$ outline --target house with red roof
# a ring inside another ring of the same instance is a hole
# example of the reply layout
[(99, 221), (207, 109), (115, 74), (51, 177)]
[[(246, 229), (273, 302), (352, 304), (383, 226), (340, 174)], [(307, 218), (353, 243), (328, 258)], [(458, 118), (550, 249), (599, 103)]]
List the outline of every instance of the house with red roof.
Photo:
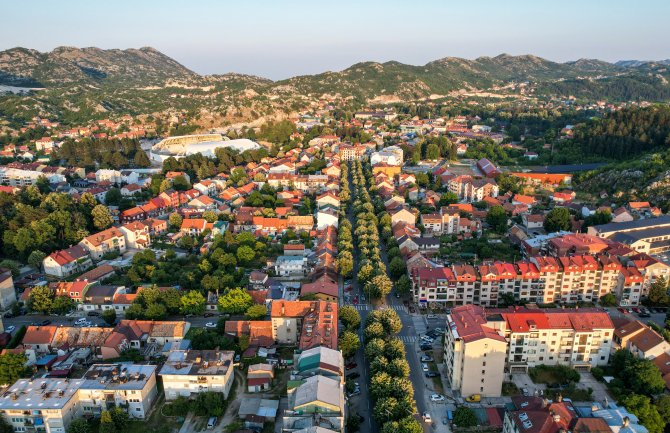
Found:
[(87, 249), (80, 245), (76, 245), (66, 249), (53, 252), (43, 260), (43, 269), (46, 274), (61, 278), (64, 278), (76, 273), (84, 271), (93, 265), (91, 258)]

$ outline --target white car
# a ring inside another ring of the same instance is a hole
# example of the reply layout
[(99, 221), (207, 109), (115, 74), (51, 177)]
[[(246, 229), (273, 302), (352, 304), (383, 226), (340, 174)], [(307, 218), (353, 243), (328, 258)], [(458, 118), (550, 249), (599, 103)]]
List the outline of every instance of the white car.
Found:
[(422, 335), (420, 339), (429, 343), (433, 343), (434, 341), (434, 339), (426, 335)]
[(422, 355), (420, 359), (421, 362), (432, 362), (435, 360), (431, 357), (426, 355)]
[(427, 412), (424, 412), (422, 415), (423, 421), (426, 423), (431, 423), (432, 421), (431, 415)]
[(430, 401), (434, 402), (443, 401), (445, 400), (445, 396), (444, 396), (440, 394), (433, 394), (431, 395), (430, 396)]
[(429, 370), (429, 368), (427, 364), (426, 363), (422, 363), (422, 369), (424, 372), (428, 372)]
[(75, 321), (76, 326), (77, 325), (82, 324), (87, 322), (87, 319), (85, 318), (81, 318)]
[(10, 333), (12, 333), (16, 328), (15, 326), (11, 325), (6, 328), (5, 327), (5, 332)]
[(207, 328), (215, 328), (218, 326), (215, 323), (211, 322), (207, 322), (204, 326)]

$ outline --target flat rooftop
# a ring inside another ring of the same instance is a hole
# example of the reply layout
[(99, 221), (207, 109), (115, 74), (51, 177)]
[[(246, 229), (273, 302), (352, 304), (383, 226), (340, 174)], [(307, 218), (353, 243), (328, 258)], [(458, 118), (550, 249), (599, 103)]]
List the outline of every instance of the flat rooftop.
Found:
[(20, 379), (12, 385), (5, 391), (0, 398), (0, 410), (29, 410), (62, 409), (67, 403), (78, 391), (84, 383), (84, 379), (71, 380), (58, 378), (44, 378), (35, 380), (25, 379)]
[(160, 375), (196, 375), (200, 376), (207, 375), (225, 375), (232, 366), (234, 355), (234, 351), (200, 350), (181, 350), (170, 352), (166, 361), (160, 371)]
[(98, 390), (140, 390), (144, 388), (146, 384), (154, 373), (156, 369), (155, 365), (115, 364), (95, 364), (84, 374), (84, 382), (81, 386), (81, 389)]

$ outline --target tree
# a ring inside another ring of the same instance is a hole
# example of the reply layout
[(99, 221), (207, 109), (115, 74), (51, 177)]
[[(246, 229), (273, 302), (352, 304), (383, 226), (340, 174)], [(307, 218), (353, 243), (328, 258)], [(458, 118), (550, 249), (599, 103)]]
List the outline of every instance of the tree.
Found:
[(336, 263), (336, 267), (339, 273), (345, 277), (350, 276), (353, 269), (353, 257), (350, 251), (341, 251), (338, 256)]
[(396, 335), (401, 331), (402, 327), (402, 322), (396, 311), (392, 309), (388, 308), (383, 310), (376, 310), (381, 312), (379, 316), (379, 321), (382, 325), (387, 335)]
[(114, 205), (118, 206), (122, 200), (122, 196), (121, 192), (119, 188), (112, 188), (106, 192), (104, 202), (108, 205)]
[(549, 233), (561, 231), (565, 231), (570, 230), (571, 226), (570, 218), (570, 214), (567, 208), (559, 207), (555, 207), (545, 216), (544, 225), (544, 229)]
[(254, 304), (247, 309), (245, 313), (246, 318), (250, 320), (258, 320), (263, 318), (267, 316), (268, 310), (266, 306), (261, 304)]
[(664, 276), (659, 276), (649, 287), (648, 301), (654, 305), (666, 305), (670, 302), (670, 298), (668, 295), (668, 283)]
[(394, 279), (398, 279), (402, 275), (406, 274), (407, 270), (405, 262), (401, 257), (394, 257), (389, 264), (389, 271), (391, 275)]
[(99, 204), (94, 207), (91, 212), (94, 227), (99, 230), (103, 230), (109, 228), (113, 223), (113, 219), (109, 210), (106, 205)]
[(62, 295), (54, 297), (51, 310), (52, 313), (63, 315), (68, 313), (75, 308), (75, 302), (71, 298), (66, 295)]
[(240, 288), (233, 288), (218, 299), (218, 307), (221, 312), (231, 314), (243, 314), (253, 303), (253, 299), (247, 292)]
[[(86, 419), (82, 418), (78, 418), (73, 420), (67, 430), (67, 433), (90, 433), (90, 427)], [(2, 432), (1, 428), (0, 432)]]
[(181, 314), (188, 315), (200, 315), (204, 313), (205, 309), (206, 299), (200, 292), (195, 290), (191, 290), (182, 296), (180, 300), (180, 310)]
[(436, 143), (432, 143), (427, 146), (426, 151), (426, 159), (431, 160), (435, 160), (439, 159), (440, 155), (440, 151), (439, 147)]
[(144, 312), (146, 319), (151, 320), (164, 320), (167, 316), (167, 310), (165, 306), (161, 303), (153, 303), (149, 304)]
[(181, 175), (174, 177), (172, 181), (172, 187), (177, 191), (185, 191), (191, 188), (191, 186), (187, 179), (182, 175)]
[(386, 345), (385, 341), (382, 339), (374, 339), (366, 343), (365, 348), (365, 357), (370, 361), (378, 357), (383, 356)]
[(181, 248), (189, 251), (195, 246), (196, 242), (194, 238), (188, 235), (185, 235), (180, 237), (177, 243), (177, 246)]
[(664, 420), (669, 420), (670, 423), (670, 395), (665, 394), (656, 398), (655, 404), (659, 413)]
[(358, 282), (362, 285), (365, 285), (372, 277), (374, 272), (374, 268), (368, 263), (367, 263), (360, 267), (358, 272), (357, 277)]
[(102, 312), (101, 316), (102, 318), (107, 324), (112, 325), (116, 322), (117, 317), (115, 309), (107, 309)]
[(25, 375), (27, 371), (25, 366), (26, 360), (25, 354), (7, 353), (0, 356), (0, 384), (5, 385), (12, 384)]
[(494, 231), (498, 233), (504, 233), (507, 228), (507, 222), (508, 220), (507, 215), (503, 207), (499, 205), (493, 205), (489, 210), (486, 217), (486, 221), (492, 229)]
[(177, 212), (174, 212), (170, 214), (168, 219), (169, 225), (173, 228), (177, 229), (181, 228), (182, 223), (183, 219)]
[(216, 213), (215, 212), (210, 210), (211, 211), (207, 211), (203, 212), (202, 217), (203, 218), (209, 223), (213, 223), (217, 221), (218, 218)]
[(391, 389), (394, 378), (390, 376), (387, 372), (383, 371), (376, 374), (371, 377), (370, 380), (369, 392), (371, 397), (375, 400), (392, 396), (391, 395)]
[(445, 193), (440, 197), (439, 205), (442, 206), (448, 206), (452, 204), (458, 203), (459, 199), (457, 195), (450, 191)]
[(650, 398), (642, 395), (634, 394), (630, 394), (623, 398), (622, 403), (628, 410), (639, 418), (641, 424), (645, 426), (649, 431), (649, 433), (663, 433), (666, 422), (660, 415), (656, 406), (652, 405)]
[(43, 260), (45, 259), (46, 255), (46, 254), (39, 250), (33, 250), (28, 257), (27, 262), (29, 265), (39, 270), (41, 270)]
[(384, 275), (377, 275), (370, 280), (365, 286), (365, 290), (371, 297), (378, 298), (383, 298), (391, 292), (392, 288), (392, 283), (388, 276)]
[(358, 328), (361, 321), (361, 317), (359, 312), (354, 307), (349, 305), (346, 305), (339, 308), (338, 315), (340, 320), (344, 326), (348, 330), (354, 330)]
[(461, 428), (473, 427), (478, 425), (478, 421), (476, 415), (473, 410), (468, 407), (464, 406), (458, 406), (454, 413), (453, 424)]
[(423, 433), (423, 428), (419, 422), (411, 416), (408, 416), (403, 418), (398, 421), (392, 421), (384, 423), (381, 429), (381, 433)]
[(49, 314), (53, 308), (53, 304), (54, 296), (52, 291), (49, 287), (45, 286), (35, 286), (30, 292), (28, 302), (28, 306), (30, 310), (39, 312), (43, 314)]
[(357, 334), (353, 332), (349, 331), (345, 331), (340, 334), (339, 338), (338, 345), (339, 350), (341, 350), (344, 357), (349, 357), (354, 355), (360, 346), (360, 340)]
[(134, 165), (138, 167), (143, 168), (150, 167), (151, 163), (146, 153), (145, 152), (140, 150), (135, 153), (133, 160)]
[(395, 286), (396, 293), (402, 296), (404, 295), (408, 295), (410, 293), (411, 287), (411, 281), (408, 275), (404, 274), (396, 281)]
[(629, 384), (633, 391), (642, 394), (654, 395), (662, 392), (665, 388), (665, 383), (660, 372), (660, 371), (652, 361), (647, 359), (637, 359), (624, 370), (625, 376), (628, 380)]
[(115, 407), (109, 411), (112, 421), (118, 432), (119, 431), (125, 431), (128, 424), (129, 418), (128, 413), (119, 407)]
[(113, 422), (110, 412), (105, 410), (101, 413), (99, 433), (117, 433), (117, 430)]
[(406, 359), (398, 358), (389, 362), (386, 371), (392, 376), (399, 378), (405, 378), (409, 377), (410, 372), (410, 368), (408, 363)]
[(383, 325), (379, 322), (373, 322), (366, 326), (364, 330), (363, 337), (364, 335), (364, 341), (369, 341), (373, 339), (383, 339), (386, 335)]
[(250, 247), (246, 245), (241, 245), (238, 249), (236, 254), (238, 261), (244, 264), (247, 264), (254, 260), (256, 254), (254, 250)]
[(617, 302), (616, 296), (612, 293), (608, 293), (606, 294), (600, 298), (600, 304), (603, 306), (616, 306)]

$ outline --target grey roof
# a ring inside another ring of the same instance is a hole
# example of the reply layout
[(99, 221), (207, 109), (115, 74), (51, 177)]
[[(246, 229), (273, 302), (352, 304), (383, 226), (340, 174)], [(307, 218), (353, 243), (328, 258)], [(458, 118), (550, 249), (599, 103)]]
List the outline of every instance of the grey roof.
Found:
[(612, 240), (626, 244), (629, 244), (641, 240), (646, 240), (646, 239), (664, 236), (670, 236), (670, 224), (669, 226), (655, 227), (631, 231), (623, 232), (618, 232), (614, 234), (611, 238)]
[(629, 231), (642, 229), (659, 225), (670, 225), (670, 215), (666, 215), (655, 218), (651, 218), (631, 221), (628, 222), (612, 223), (594, 226), (594, 228), (600, 233), (618, 231)]
[(344, 405), (343, 390), (340, 385), (340, 382), (325, 376), (312, 376), (296, 389), (295, 394), (294, 407), (300, 406), (318, 401), (339, 407), (342, 412), (344, 409)]

